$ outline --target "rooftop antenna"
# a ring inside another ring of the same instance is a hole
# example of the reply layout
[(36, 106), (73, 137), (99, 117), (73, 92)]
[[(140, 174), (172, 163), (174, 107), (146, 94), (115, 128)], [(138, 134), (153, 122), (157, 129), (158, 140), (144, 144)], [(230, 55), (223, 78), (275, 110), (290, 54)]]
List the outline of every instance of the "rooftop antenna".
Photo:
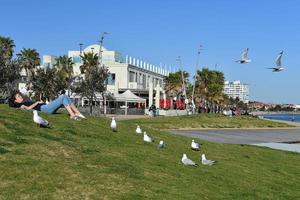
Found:
[(218, 63), (215, 63), (215, 71), (217, 69)]
[(80, 57), (82, 53), (82, 48), (83, 44), (81, 43), (79, 43)]

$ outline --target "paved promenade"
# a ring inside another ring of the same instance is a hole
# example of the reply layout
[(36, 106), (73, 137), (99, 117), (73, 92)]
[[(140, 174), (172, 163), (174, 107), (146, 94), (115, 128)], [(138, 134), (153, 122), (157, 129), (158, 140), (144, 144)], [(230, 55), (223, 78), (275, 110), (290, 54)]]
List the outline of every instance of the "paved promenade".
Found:
[(189, 136), (189, 137), (198, 138), (203, 140), (207, 140), (213, 142), (221, 143), (242, 144), (247, 144), (266, 147), (282, 150), (296, 152), (300, 153), (300, 127), (294, 127), (296, 128), (266, 129), (222, 129), (188, 130), (171, 130), (170, 132), (175, 134)]
[(265, 143), (268, 142), (285, 142), (300, 141), (300, 126), (295, 128), (279, 129), (214, 129), (192, 130), (175, 130), (169, 131), (175, 134), (183, 135), (191, 137), (198, 138), (209, 141), (214, 142), (222, 143), (243, 144)]

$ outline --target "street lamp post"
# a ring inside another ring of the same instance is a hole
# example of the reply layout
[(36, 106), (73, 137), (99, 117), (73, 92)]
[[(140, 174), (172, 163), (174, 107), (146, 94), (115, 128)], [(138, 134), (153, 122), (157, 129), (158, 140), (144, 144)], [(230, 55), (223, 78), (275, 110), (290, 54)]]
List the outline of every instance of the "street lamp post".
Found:
[[(98, 62), (100, 69), (103, 65), (102, 64), (102, 49), (104, 37), (106, 35), (110, 33), (106, 32), (102, 32), (100, 39), (100, 41), (97, 41), (100, 43), (99, 52), (98, 58)], [(106, 115), (106, 109), (107, 111), (106, 104), (106, 96), (103, 92), (102, 94), (103, 100), (104, 115)], [(104, 83), (105, 85), (105, 90), (107, 90), (106, 82)]]
[(185, 104), (186, 94), (186, 88), (185, 84), (184, 73), (182, 67), (182, 61), (180, 56), (177, 56), (179, 57), (175, 60), (179, 63), (179, 68), (181, 71), (182, 86), (182, 93), (184, 101)]
[(98, 59), (98, 63), (100, 66), (101, 68), (102, 66), (102, 49), (104, 37), (106, 35), (110, 33), (107, 32), (102, 32), (100, 39), (98, 42), (100, 43), (99, 54)]
[(196, 72), (194, 76), (194, 80), (192, 92), (192, 100), (193, 110), (193, 114), (195, 111), (195, 106), (194, 99), (195, 87), (197, 75), (197, 71), (199, 66), (197, 65), (199, 65), (199, 61), (200, 55), (203, 45), (200, 45), (197, 53), (198, 54), (197, 58), (196, 67)]

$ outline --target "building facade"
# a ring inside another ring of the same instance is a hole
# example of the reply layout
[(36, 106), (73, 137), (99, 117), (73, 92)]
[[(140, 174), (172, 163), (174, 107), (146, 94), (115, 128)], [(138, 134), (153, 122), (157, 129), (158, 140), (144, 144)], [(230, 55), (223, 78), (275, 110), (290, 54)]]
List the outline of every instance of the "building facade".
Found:
[[(167, 70), (167, 66), (158, 66), (130, 56), (124, 56), (120, 53), (116, 51), (111, 51), (102, 46), (100, 51), (100, 45), (95, 44), (87, 47), (81, 51), (68, 51), (68, 57), (73, 59), (73, 72), (74, 76), (82, 76), (80, 69), (80, 67), (83, 63), (81, 57), (85, 53), (92, 53), (100, 55), (102, 64), (108, 67), (109, 75), (106, 82), (107, 86), (107, 92), (116, 96), (128, 90), (129, 90), (136, 95), (146, 100), (146, 108), (153, 104), (157, 107), (159, 107), (160, 99), (165, 99), (166, 95), (164, 89), (164, 78), (170, 74), (170, 70)], [(56, 56), (44, 55), (40, 67), (48, 67), (52, 68), (56, 63)], [(22, 93), (27, 94), (26, 85), (26, 73), (24, 69), (21, 73), (22, 79), (19, 84), (19, 89)], [(77, 97), (82, 98), (74, 93), (74, 98)]]
[(224, 93), (228, 95), (230, 97), (235, 98), (233, 99), (238, 98), (245, 103), (248, 103), (249, 101), (249, 85), (247, 84), (243, 84), (238, 80), (236, 81), (231, 82), (229, 81), (225, 81), (224, 86)]
[[(147, 99), (148, 105), (155, 102), (159, 107), (159, 101), (157, 96), (163, 95), (164, 91), (163, 89), (164, 85), (164, 78), (169, 75), (170, 71), (166, 69), (168, 67), (157, 66), (129, 56), (124, 56), (120, 53), (116, 51), (110, 51), (103, 47), (101, 47), (102, 57), (102, 62), (109, 70), (109, 76), (107, 82), (107, 88), (108, 92), (117, 94), (129, 90), (135, 94), (143, 98)], [(100, 54), (100, 45), (91, 45), (87, 47), (81, 52), (79, 51), (68, 51), (68, 55), (74, 63), (73, 71), (75, 76), (80, 76), (80, 66), (82, 65), (82, 61), (80, 55), (90, 52)], [(155, 100), (152, 99), (155, 93)]]

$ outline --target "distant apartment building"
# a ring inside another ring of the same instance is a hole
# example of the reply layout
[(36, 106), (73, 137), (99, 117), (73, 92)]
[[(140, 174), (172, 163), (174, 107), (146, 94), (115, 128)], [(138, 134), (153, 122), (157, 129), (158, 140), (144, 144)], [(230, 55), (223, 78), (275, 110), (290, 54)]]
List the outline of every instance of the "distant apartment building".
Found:
[(229, 81), (225, 81), (224, 86), (224, 93), (228, 95), (230, 97), (234, 98), (234, 99), (238, 97), (239, 99), (240, 100), (244, 102), (244, 103), (248, 103), (249, 101), (249, 85), (247, 84), (243, 84), (239, 80), (231, 82)]
[(53, 68), (56, 63), (56, 58), (58, 57), (51, 55), (44, 55), (43, 58), (42, 65), (40, 66), (44, 67), (48, 67)]

